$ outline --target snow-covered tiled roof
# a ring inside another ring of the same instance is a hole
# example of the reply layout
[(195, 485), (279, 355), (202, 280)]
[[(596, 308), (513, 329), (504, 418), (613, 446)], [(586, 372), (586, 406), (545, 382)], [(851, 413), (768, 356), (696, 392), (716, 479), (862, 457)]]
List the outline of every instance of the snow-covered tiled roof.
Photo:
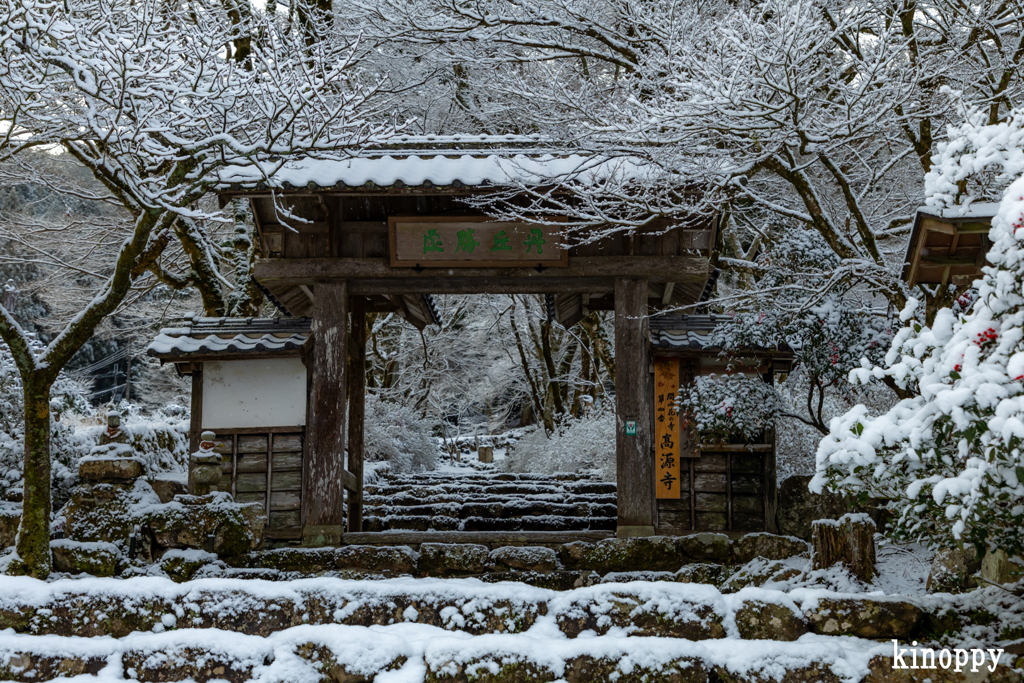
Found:
[(263, 162), (258, 166), (229, 166), (220, 171), (221, 189), (316, 188), (348, 188), (469, 187), (532, 184), (572, 181), (590, 184), (613, 177), (623, 180), (635, 179), (647, 173), (645, 166), (637, 160), (626, 158), (610, 159), (577, 155), (557, 156), (550, 154), (469, 153), (450, 150), (419, 152), (402, 154), (394, 151), (366, 155), (353, 158), (292, 160), (285, 162)]
[(964, 219), (986, 219), (990, 220), (997, 212), (1000, 205), (999, 202), (973, 202), (966, 205), (960, 205), (943, 208), (928, 206), (921, 206), (916, 212), (948, 219), (966, 218)]
[(257, 353), (294, 351), (299, 349), (309, 337), (310, 320), (306, 318), (216, 318), (194, 317), (182, 327), (163, 328), (147, 348), (148, 355), (166, 360), (186, 359), (195, 356), (220, 355), (226, 356), (245, 355)]
[(667, 315), (650, 317), (650, 323), (652, 344), (655, 349), (717, 349), (717, 346), (709, 346), (707, 342), (708, 336), (722, 320), (722, 316), (708, 315)]

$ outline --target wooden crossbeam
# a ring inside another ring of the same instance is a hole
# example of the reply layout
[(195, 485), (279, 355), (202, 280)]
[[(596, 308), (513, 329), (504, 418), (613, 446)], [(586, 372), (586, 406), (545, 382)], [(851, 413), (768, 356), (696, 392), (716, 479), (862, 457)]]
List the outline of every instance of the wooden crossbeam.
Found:
[(363, 295), (406, 293), (474, 293), (493, 292), (516, 293), (584, 292), (591, 293), (609, 289), (617, 277), (645, 277), (654, 282), (703, 283), (708, 277), (709, 267), (707, 259), (693, 256), (615, 256), (611, 257), (572, 257), (565, 268), (424, 268), (390, 267), (383, 259), (363, 258), (263, 259), (257, 262), (255, 272), (256, 279), (268, 287), (279, 285), (312, 285), (318, 282), (347, 281), (350, 294)]

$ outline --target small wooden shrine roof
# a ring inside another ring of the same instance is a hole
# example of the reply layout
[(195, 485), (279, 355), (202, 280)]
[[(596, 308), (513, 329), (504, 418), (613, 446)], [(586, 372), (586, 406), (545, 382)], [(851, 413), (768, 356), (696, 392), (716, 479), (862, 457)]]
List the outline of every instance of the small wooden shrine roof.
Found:
[(299, 355), (310, 334), (310, 318), (211, 318), (195, 316), (180, 326), (162, 329), (147, 348), (147, 355), (160, 359), (165, 362), (180, 363), (202, 360), (265, 357), (282, 357)]
[[(654, 355), (681, 355), (714, 358), (722, 355), (723, 347), (713, 336), (714, 331), (729, 318), (725, 316), (712, 314), (704, 315), (687, 315), (669, 314), (650, 317), (651, 341)], [(794, 355), (793, 351), (787, 344), (775, 348), (751, 347), (732, 349), (725, 355), (737, 358), (759, 358), (770, 359), (773, 372), (788, 372), (792, 370)]]
[(980, 276), (990, 244), (988, 237), (992, 219), (998, 207), (998, 203), (975, 203), (965, 207), (960, 206), (943, 209), (922, 206), (916, 213), (901, 277), (912, 287), (918, 284), (967, 286)]

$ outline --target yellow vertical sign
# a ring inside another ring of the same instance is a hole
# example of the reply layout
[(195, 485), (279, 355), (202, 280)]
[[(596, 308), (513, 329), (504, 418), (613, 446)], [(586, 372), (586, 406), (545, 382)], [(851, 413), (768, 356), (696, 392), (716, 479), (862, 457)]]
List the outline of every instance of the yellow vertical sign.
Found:
[(676, 395), (679, 385), (679, 359), (656, 358), (654, 362), (655, 386), (655, 418), (656, 495), (657, 499), (680, 499), (680, 438), (679, 419), (675, 404)]

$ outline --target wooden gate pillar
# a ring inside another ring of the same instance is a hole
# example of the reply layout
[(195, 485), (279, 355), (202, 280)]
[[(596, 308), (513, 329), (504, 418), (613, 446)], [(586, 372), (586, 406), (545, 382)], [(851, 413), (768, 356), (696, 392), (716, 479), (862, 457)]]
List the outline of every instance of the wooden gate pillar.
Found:
[(652, 448), (652, 406), (653, 398), (649, 366), (648, 284), (647, 278), (616, 278), (614, 288), (615, 312), (615, 358), (617, 509), (617, 535), (621, 537), (654, 535), (656, 510), (654, 467)]
[(348, 532), (362, 532), (363, 496), (363, 479), (365, 404), (366, 343), (367, 339), (365, 314), (366, 298), (361, 296), (353, 296), (351, 300), (351, 331), (350, 336), (348, 385), (349, 394), (348, 451), (348, 470), (355, 477), (357, 490), (349, 492), (348, 515)]
[(307, 457), (304, 469), (302, 505), (303, 545), (318, 546), (338, 544), (341, 540), (343, 519), (343, 476), (346, 441), (347, 391), (348, 296), (346, 282), (319, 283), (315, 287), (311, 327), (313, 347), (309, 402), (307, 412)]

